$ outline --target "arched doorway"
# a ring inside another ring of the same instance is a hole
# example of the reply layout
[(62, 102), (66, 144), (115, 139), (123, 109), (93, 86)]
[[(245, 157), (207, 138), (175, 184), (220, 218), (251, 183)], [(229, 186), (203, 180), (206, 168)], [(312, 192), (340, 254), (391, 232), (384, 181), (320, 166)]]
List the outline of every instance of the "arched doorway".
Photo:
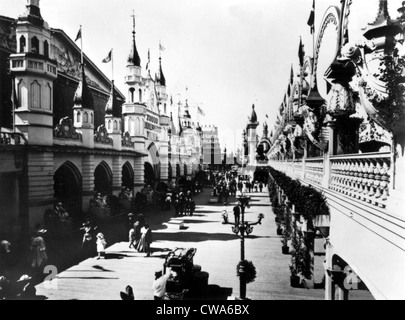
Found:
[(130, 163), (128, 162), (126, 162), (122, 168), (122, 187), (126, 187), (132, 190), (134, 186), (134, 171)]
[(155, 172), (153, 167), (149, 162), (145, 162), (144, 167), (144, 176), (145, 184), (152, 186), (154, 186), (153, 185), (155, 181)]
[(263, 169), (258, 169), (260, 170), (256, 170), (254, 174), (254, 181), (262, 182), (263, 183), (267, 184), (268, 181), (270, 177), (269, 172)]
[(80, 172), (74, 164), (68, 161), (61, 166), (54, 174), (54, 196), (57, 202), (61, 202), (63, 206), (67, 211), (71, 217), (75, 218), (79, 218), (82, 213), (82, 176)]
[(104, 195), (108, 195), (112, 194), (112, 172), (108, 164), (103, 161), (103, 162), (99, 164), (95, 170), (94, 175), (95, 180), (94, 182), (95, 192), (100, 193)]
[(176, 164), (176, 178), (180, 177), (181, 172), (180, 165), (181, 164)]
[(173, 172), (171, 163), (169, 161), (168, 168), (168, 179), (169, 181), (172, 180), (173, 176)]

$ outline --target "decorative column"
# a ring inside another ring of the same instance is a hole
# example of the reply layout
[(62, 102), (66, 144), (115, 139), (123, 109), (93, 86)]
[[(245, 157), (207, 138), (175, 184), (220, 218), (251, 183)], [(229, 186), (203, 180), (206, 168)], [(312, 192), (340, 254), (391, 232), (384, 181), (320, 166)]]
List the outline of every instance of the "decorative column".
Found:
[(113, 158), (112, 168), (113, 174), (113, 195), (114, 195), (118, 196), (122, 189), (122, 165), (123, 167), (122, 161), (122, 157), (120, 156), (116, 156), (114, 157)]
[(90, 199), (93, 199), (95, 193), (94, 188), (94, 169), (95, 171), (94, 164), (94, 155), (90, 154), (85, 154), (87, 155), (83, 155), (82, 162), (82, 199), (83, 197), (82, 206), (83, 212), (86, 212), (88, 210), (90, 203)]
[(29, 230), (32, 231), (36, 224), (40, 223), (42, 226), (44, 223), (44, 215), (46, 210), (53, 208), (54, 200), (54, 182), (53, 178), (54, 174), (54, 162), (53, 153), (49, 152), (44, 152), (34, 153), (30, 152), (28, 155), (28, 164), (27, 168), (28, 178), (28, 199), (29, 221)]
[(144, 162), (145, 164), (144, 157), (137, 157), (135, 158), (134, 159), (134, 190), (135, 194), (138, 192), (144, 187), (145, 183)]

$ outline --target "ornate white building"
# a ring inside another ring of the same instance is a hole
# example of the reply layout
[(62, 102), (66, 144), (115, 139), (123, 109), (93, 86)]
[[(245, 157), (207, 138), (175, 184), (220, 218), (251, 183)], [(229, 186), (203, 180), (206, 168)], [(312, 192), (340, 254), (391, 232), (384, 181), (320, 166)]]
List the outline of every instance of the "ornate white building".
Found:
[[(2, 101), (0, 105), (1, 112), (0, 161), (0, 178), (2, 182), (0, 189), (0, 233), (10, 239), (22, 232), (27, 232), (38, 223), (43, 223), (45, 212), (61, 201), (70, 214), (80, 220), (89, 209), (90, 201), (97, 192), (117, 196), (125, 186), (135, 193), (147, 183), (168, 182), (183, 175), (190, 176), (199, 170), (202, 148), (199, 136), (194, 133), (200, 129), (190, 121), (184, 128), (184, 135), (174, 131), (174, 123), (170, 116), (166, 84), (161, 57), (159, 70), (153, 79), (149, 70), (143, 70), (136, 45), (135, 22), (132, 38), (132, 48), (127, 64), (126, 91), (123, 95), (86, 55), (81, 65), (81, 50), (61, 29), (51, 29), (41, 16), (39, 0), (27, 0), (26, 12), (16, 20), (0, 16), (1, 45), (0, 49)], [(5, 116), (14, 112), (14, 117)]]

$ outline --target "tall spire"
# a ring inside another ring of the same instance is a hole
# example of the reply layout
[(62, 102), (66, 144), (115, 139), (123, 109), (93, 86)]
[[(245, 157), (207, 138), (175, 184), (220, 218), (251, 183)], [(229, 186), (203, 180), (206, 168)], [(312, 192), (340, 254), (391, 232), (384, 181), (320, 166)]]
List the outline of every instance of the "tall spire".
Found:
[(119, 104), (116, 98), (115, 86), (114, 85), (114, 80), (112, 80), (111, 90), (109, 99), (107, 103), (105, 111), (107, 115), (111, 115), (116, 118), (121, 118), (122, 115), (119, 106)]
[(166, 86), (166, 80), (163, 72), (162, 65), (162, 59), (160, 56), (159, 61), (159, 74), (158, 81), (161, 86)]
[(87, 83), (84, 69), (84, 65), (82, 65), (82, 78), (79, 84), (74, 97), (74, 106), (75, 108), (79, 107), (80, 108), (94, 110), (94, 102), (93, 97)]
[(129, 58), (128, 59), (128, 63), (138, 67), (141, 67), (141, 60), (138, 53), (136, 45), (135, 36), (136, 32), (135, 30), (136, 24), (135, 15), (135, 11), (132, 16), (133, 18), (133, 42)]

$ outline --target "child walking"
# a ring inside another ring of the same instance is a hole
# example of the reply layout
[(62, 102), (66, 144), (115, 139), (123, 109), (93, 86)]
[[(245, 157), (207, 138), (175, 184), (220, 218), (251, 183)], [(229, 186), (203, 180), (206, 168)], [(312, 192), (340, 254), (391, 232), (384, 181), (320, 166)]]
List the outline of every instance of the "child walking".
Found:
[(97, 246), (97, 250), (98, 254), (97, 260), (101, 259), (101, 256), (104, 256), (105, 258), (105, 251), (107, 244), (105, 240), (104, 236), (102, 233), (98, 233), (96, 237), (97, 237), (97, 241), (96, 242)]

